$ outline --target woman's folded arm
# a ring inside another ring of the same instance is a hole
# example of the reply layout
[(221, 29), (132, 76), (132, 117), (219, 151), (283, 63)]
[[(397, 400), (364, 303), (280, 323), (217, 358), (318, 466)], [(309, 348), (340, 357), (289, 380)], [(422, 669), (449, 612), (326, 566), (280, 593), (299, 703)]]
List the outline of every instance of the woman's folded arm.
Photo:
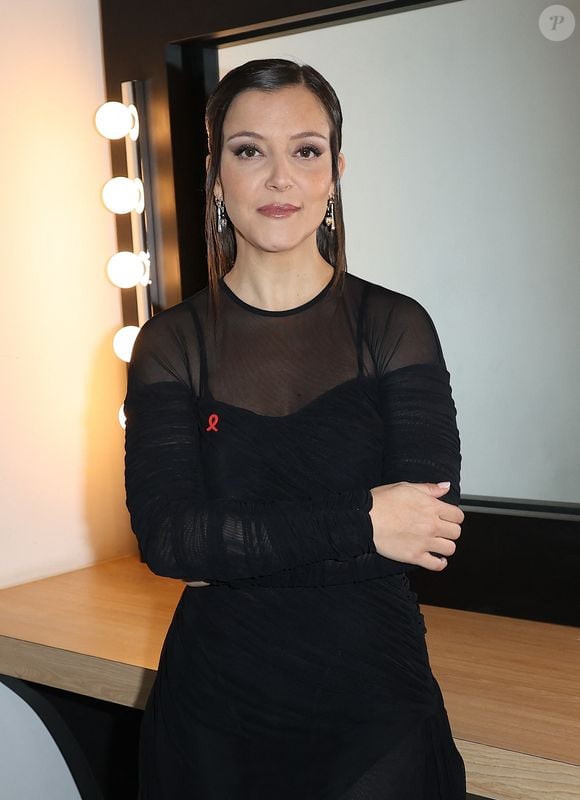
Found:
[(372, 497), (368, 489), (360, 488), (314, 497), (270, 501), (222, 499), (208, 499), (205, 494), (200, 460), (199, 429), (196, 422), (194, 397), (190, 389), (176, 380), (144, 384), (131, 375), (125, 404), (126, 428), (125, 476), (128, 508), (142, 558), (154, 573), (185, 580), (217, 581), (259, 576), (298, 566), (329, 559), (343, 560), (365, 553), (376, 552), (370, 515)]

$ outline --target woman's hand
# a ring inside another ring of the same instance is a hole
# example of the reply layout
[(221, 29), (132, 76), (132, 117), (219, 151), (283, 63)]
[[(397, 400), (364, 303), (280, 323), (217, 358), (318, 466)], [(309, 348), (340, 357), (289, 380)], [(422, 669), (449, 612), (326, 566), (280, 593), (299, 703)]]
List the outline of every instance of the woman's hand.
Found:
[(372, 489), (373, 503), (370, 515), (373, 526), (373, 538), (376, 549), (379, 554), (404, 563), (415, 564), (430, 570), (441, 571), (447, 566), (447, 560), (431, 553), (452, 556), (457, 548), (455, 542), (461, 534), (460, 526), (464, 519), (464, 514), (460, 508), (438, 499), (449, 490), (449, 486), (441, 486), (431, 483), (418, 483), (400, 482), (393, 484), (382, 485)]

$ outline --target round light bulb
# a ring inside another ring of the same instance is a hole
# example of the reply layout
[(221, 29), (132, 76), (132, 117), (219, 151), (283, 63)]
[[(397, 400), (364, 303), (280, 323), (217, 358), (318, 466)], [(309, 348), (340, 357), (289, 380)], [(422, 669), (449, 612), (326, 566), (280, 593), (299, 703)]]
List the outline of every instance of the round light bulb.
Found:
[(109, 260), (107, 266), (107, 273), (109, 278), (112, 283), (120, 288), (131, 288), (136, 286), (143, 280), (146, 270), (146, 266), (140, 256), (132, 252), (125, 251), (121, 251), (112, 256)]
[(138, 179), (132, 180), (125, 177), (115, 177), (106, 182), (102, 190), (102, 197), (104, 205), (111, 211), (116, 214), (124, 214), (133, 211), (142, 212), (144, 207), (144, 194), (142, 182)]
[(135, 340), (140, 330), (139, 326), (125, 326), (116, 333), (113, 339), (113, 348), (116, 355), (122, 360), (128, 363), (131, 359), (131, 355)]
[(126, 427), (126, 417), (124, 409), (124, 404), (122, 404), (119, 409), (118, 414), (118, 420), (120, 425), (124, 430)]
[(109, 139), (119, 139), (129, 134), (134, 141), (138, 136), (138, 116), (137, 111), (134, 105), (127, 106), (119, 102), (113, 101), (102, 104), (98, 109), (95, 115), (95, 125), (100, 134)]

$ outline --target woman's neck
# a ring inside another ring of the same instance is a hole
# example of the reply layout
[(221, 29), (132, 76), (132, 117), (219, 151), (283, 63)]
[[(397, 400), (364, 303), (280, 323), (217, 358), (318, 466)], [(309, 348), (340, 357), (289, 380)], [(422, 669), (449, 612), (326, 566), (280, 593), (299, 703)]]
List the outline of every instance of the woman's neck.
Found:
[(232, 268), (224, 277), (225, 284), (243, 301), (256, 307), (274, 311), (296, 307), (307, 302), (318, 294), (331, 280), (333, 273), (333, 267), (323, 259), (318, 251), (300, 254), (288, 253), (244, 252), (245, 248), (238, 255)]

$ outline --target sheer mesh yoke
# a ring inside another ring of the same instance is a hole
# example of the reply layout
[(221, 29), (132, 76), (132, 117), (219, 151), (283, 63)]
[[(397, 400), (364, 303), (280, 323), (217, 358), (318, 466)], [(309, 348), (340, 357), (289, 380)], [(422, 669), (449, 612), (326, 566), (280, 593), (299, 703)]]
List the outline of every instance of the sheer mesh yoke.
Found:
[(360, 375), (382, 378), (400, 367), (418, 364), (430, 364), (446, 369), (436, 329), (426, 310), (412, 298), (368, 282), (349, 273), (343, 276), (343, 284), (333, 289), (329, 284), (311, 301), (289, 311), (267, 311), (249, 306), (235, 295), (222, 278), (219, 282), (223, 315), (217, 336), (213, 335), (208, 314), (209, 293), (206, 288), (182, 303), (157, 315), (142, 328), (132, 359), (131, 375), (136, 384), (149, 385), (164, 382), (183, 384), (196, 398), (208, 391), (213, 398), (265, 416), (281, 416), (297, 412), (331, 389)]
[(460, 445), (449, 377), (436, 330), (427, 311), (417, 301), (347, 273), (337, 287), (329, 284), (310, 301), (288, 311), (267, 311), (246, 304), (220, 280), (220, 318), (214, 328), (207, 288), (144, 324), (133, 349), (125, 404), (127, 502), (143, 561), (158, 575), (210, 583), (209, 587), (185, 588), (165, 641), (155, 685), (146, 708), (142, 733), (141, 798), (172, 798), (186, 791), (199, 798), (304, 800), (457, 800), (466, 796), (463, 763), (453, 743), (442, 699), (428, 662), (423, 619), (405, 574), (416, 567), (379, 556), (373, 543), (371, 488), (385, 483), (451, 480), (451, 489), (442, 500), (459, 503)]

